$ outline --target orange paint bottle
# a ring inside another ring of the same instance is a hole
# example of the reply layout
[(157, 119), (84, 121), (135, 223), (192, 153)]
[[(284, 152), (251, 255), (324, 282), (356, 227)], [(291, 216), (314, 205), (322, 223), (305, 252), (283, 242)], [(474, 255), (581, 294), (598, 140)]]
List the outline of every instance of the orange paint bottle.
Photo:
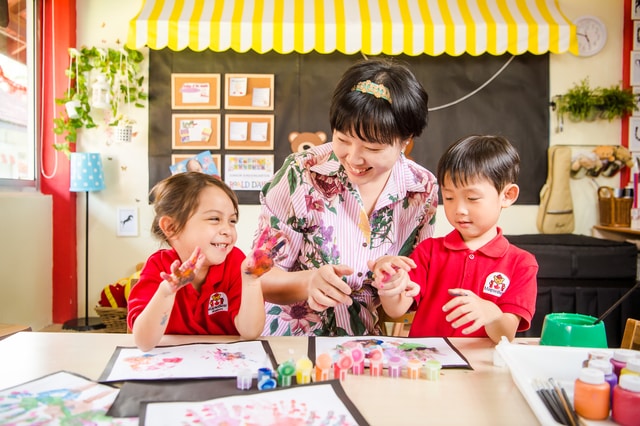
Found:
[(608, 418), (610, 409), (610, 385), (605, 381), (604, 372), (593, 368), (582, 368), (578, 379), (576, 379), (574, 389), (574, 407), (577, 414), (587, 419), (594, 420), (603, 420)]

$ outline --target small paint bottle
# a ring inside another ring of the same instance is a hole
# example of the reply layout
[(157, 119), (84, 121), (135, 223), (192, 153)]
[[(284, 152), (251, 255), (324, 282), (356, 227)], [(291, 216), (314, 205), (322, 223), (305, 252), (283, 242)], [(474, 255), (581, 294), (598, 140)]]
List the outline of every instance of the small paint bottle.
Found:
[(369, 354), (369, 364), (370, 376), (375, 377), (382, 376), (383, 368), (383, 352), (381, 346), (375, 346), (370, 349)]
[(610, 361), (614, 368), (614, 374), (619, 377), (621, 369), (625, 367), (628, 360), (634, 357), (636, 353), (635, 351), (628, 349), (618, 349), (613, 352), (613, 355)]
[(580, 374), (574, 385), (574, 405), (576, 413), (587, 419), (594, 420), (603, 420), (608, 418), (610, 409), (610, 385), (605, 381), (604, 374), (601, 370), (587, 367), (580, 370)]
[(363, 348), (361, 344), (357, 344), (356, 346), (351, 349), (351, 356), (353, 360), (353, 364), (351, 368), (352, 374), (356, 375), (360, 375), (364, 374), (365, 353)]
[(329, 375), (332, 362), (332, 358), (327, 352), (319, 354), (316, 358), (315, 373), (315, 380), (316, 382), (329, 380)]
[(438, 381), (442, 365), (439, 361), (431, 359), (426, 361), (425, 366), (426, 376), (427, 380), (432, 381)]
[(640, 358), (636, 357), (635, 357), (628, 360), (625, 367), (621, 369), (620, 374), (620, 376), (627, 374), (636, 375), (640, 376)]
[(422, 363), (420, 360), (416, 359), (411, 359), (407, 361), (407, 374), (409, 378), (410, 379), (415, 380), (420, 378), (420, 372), (422, 368)]
[(305, 356), (297, 360), (295, 369), (296, 377), (296, 384), (309, 384), (311, 381), (311, 374), (313, 367), (313, 362), (307, 357)]
[(620, 377), (619, 383), (614, 390), (614, 397), (612, 411), (612, 418), (615, 423), (624, 426), (636, 426), (640, 424), (638, 413), (638, 406), (640, 406), (640, 376), (625, 374)]
[(253, 377), (251, 370), (247, 369), (243, 369), (238, 373), (237, 378), (237, 389), (242, 390), (247, 390), (251, 389), (252, 385)]
[(595, 368), (604, 372), (605, 381), (610, 384), (610, 404), (612, 404), (613, 398), (613, 391), (618, 382), (618, 378), (613, 372), (613, 366), (608, 360), (600, 359), (593, 359), (588, 362), (588, 367)]
[(353, 364), (353, 359), (349, 350), (340, 354), (338, 361), (334, 363), (334, 379), (338, 379), (342, 381), (346, 379), (348, 373)]
[(600, 350), (592, 350), (588, 352), (588, 357), (583, 362), (582, 367), (585, 368), (589, 366), (588, 363), (592, 360), (606, 360), (608, 363), (612, 356), (611, 353), (606, 351)]
[(402, 377), (401, 376), (402, 366), (402, 358), (401, 358), (397, 356), (393, 356), (389, 358), (388, 365), (388, 369), (389, 377), (396, 378)]
[(292, 376), (295, 374), (296, 368), (292, 360), (287, 360), (278, 366), (277, 370), (278, 374), (278, 385), (282, 387), (287, 387), (291, 386), (292, 380)]

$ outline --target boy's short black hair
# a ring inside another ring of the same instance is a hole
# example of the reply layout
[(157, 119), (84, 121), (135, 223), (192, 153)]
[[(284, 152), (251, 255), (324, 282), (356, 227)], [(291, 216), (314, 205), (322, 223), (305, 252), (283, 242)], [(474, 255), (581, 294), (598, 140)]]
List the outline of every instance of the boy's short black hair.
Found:
[[(362, 140), (390, 145), (420, 136), (427, 124), (428, 108), (428, 96), (425, 89), (406, 65), (387, 59), (361, 60), (347, 69), (334, 89), (329, 113), (331, 129), (350, 135), (356, 136)], [(360, 83), (368, 80), (377, 85), (383, 85), (389, 92), (389, 100), (353, 89)]]
[(451, 145), (441, 157), (437, 167), (437, 179), (442, 187), (445, 178), (449, 176), (454, 186), (461, 186), (480, 178), (489, 179), (497, 190), (500, 193), (506, 185), (517, 182), (520, 168), (520, 158), (517, 151), (506, 138), (501, 136), (485, 135), (472, 135), (460, 139)]

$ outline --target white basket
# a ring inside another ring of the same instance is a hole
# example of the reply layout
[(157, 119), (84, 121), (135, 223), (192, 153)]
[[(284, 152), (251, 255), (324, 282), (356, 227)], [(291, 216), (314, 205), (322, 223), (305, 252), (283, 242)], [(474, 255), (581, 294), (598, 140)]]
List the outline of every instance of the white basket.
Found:
[(118, 142), (125, 142), (127, 143), (132, 141), (132, 126), (130, 125), (126, 125), (124, 126), (118, 126), (117, 125), (115, 135), (117, 143)]

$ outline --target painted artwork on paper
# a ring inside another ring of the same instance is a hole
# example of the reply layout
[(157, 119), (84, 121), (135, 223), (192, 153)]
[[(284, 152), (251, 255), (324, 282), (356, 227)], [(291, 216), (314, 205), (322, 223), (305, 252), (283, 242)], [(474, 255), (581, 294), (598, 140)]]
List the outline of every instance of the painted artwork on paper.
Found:
[(334, 382), (260, 392), (246, 395), (218, 398), (200, 402), (147, 403), (141, 414), (140, 425), (171, 424), (194, 424), (211, 426), (234, 425), (304, 425), (308, 426), (332, 425), (347, 426), (368, 424), (345, 394), (338, 382)]
[(314, 337), (309, 339), (309, 353), (313, 356), (323, 353), (329, 353), (334, 360), (338, 360), (340, 354), (357, 346), (363, 347), (365, 354), (365, 366), (369, 364), (368, 357), (372, 348), (377, 347), (381, 348), (383, 353), (383, 365), (386, 366), (387, 360), (393, 357), (399, 357), (405, 363), (411, 359), (417, 359), (423, 363), (429, 360), (436, 360), (440, 362), (443, 368), (471, 368), (468, 362), (451, 344), (447, 339), (438, 337), (434, 338), (414, 338), (379, 336), (349, 336), (347, 337)]
[(258, 369), (264, 367), (275, 368), (275, 360), (267, 341), (247, 341), (225, 344), (193, 344), (162, 347), (158, 347), (146, 353), (136, 348), (117, 347), (109, 363), (99, 379), (100, 382), (108, 382), (130, 380), (149, 380), (172, 379), (230, 377), (235, 377), (240, 370), (248, 369), (257, 373)]
[(116, 419), (105, 415), (119, 392), (117, 388), (93, 382), (83, 377), (67, 372), (61, 371), (11, 388), (0, 391), (0, 424), (5, 425), (41, 424), (52, 425), (132, 425), (137, 424), (137, 419)]

